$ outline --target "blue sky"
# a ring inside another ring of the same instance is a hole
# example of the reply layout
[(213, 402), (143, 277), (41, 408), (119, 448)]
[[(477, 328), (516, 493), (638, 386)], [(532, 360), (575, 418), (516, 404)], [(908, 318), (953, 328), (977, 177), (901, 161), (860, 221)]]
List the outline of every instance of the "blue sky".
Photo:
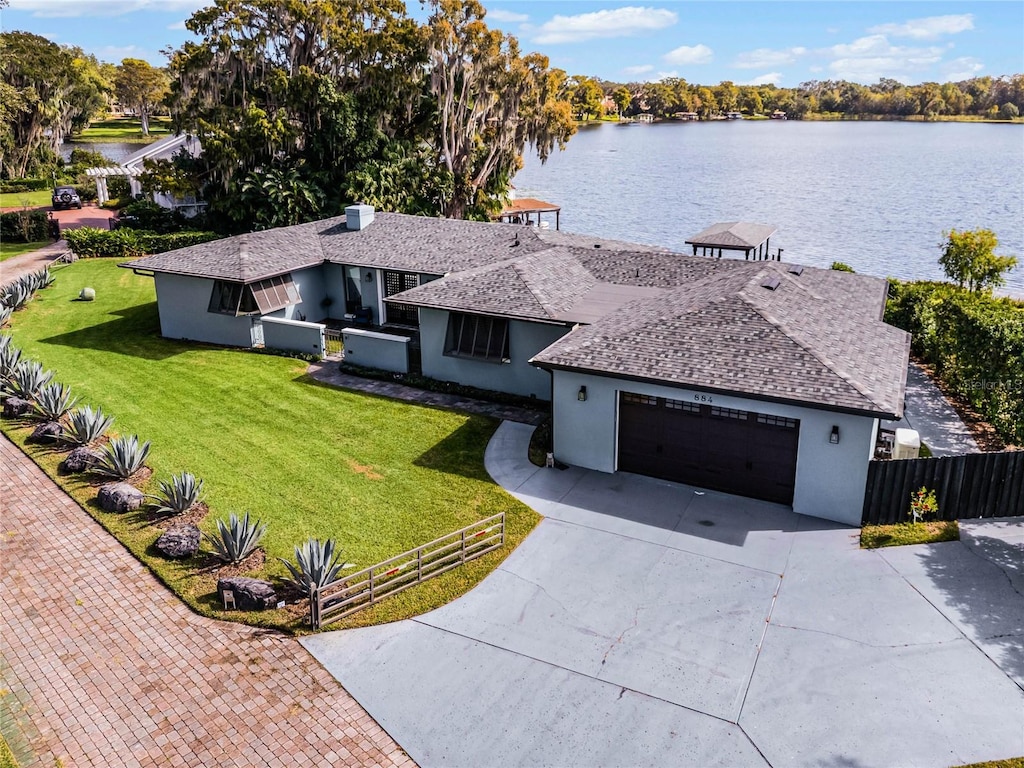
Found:
[[(810, 79), (845, 79), (869, 84), (884, 76), (908, 83), (965, 79), (974, 76), (1024, 73), (1024, 3), (1019, 0), (976, 2), (740, 2), (572, 2), (548, 0), (485, 0), (489, 23), (519, 37), (523, 51), (540, 51), (568, 73), (592, 75), (615, 81), (652, 80), (675, 75), (694, 83), (715, 84), (723, 80), (793, 86)], [(206, 3), (199, 0), (13, 0), (2, 14), (2, 29), (31, 31), (62, 44), (77, 45), (106, 61), (118, 62), (125, 57), (145, 58), (155, 64), (166, 63), (159, 51), (188, 39), (183, 20)], [(407, 3), (413, 16), (424, 16), (418, 1)]]

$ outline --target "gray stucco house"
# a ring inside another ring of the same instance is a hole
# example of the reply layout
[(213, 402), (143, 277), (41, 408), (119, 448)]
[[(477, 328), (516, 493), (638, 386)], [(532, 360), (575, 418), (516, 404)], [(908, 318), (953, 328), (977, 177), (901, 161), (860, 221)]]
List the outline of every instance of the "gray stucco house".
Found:
[(163, 336), (239, 346), (266, 345), (323, 352), (323, 321), (338, 319), (367, 326), (345, 332), (346, 358), (363, 365), (407, 371), (409, 338), (417, 338), (423, 375), (552, 401), (554, 456), (565, 463), (607, 472), (628, 471), (791, 505), (797, 512), (857, 526), (879, 419), (901, 419), (910, 336), (882, 322), (887, 286), (883, 279), (768, 261), (750, 262), (671, 253), (662, 249), (527, 227), (377, 213), (367, 206), (351, 206), (344, 217), (239, 236), (140, 259), (123, 265), (154, 278)]

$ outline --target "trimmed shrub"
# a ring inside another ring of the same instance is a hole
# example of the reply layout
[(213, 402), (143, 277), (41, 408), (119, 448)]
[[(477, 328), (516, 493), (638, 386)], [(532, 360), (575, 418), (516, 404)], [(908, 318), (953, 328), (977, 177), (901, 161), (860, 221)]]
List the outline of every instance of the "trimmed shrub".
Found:
[(0, 192), (5, 193), (14, 193), (43, 190), (52, 188), (54, 183), (52, 178), (28, 178), (4, 180), (0, 181)]
[(20, 243), (35, 242), (49, 239), (49, 217), (46, 210), (35, 210), (12, 211), (0, 214), (0, 240), (5, 242)]
[(65, 231), (64, 236), (75, 255), (81, 258), (110, 257), (129, 259), (139, 258), (145, 255), (163, 252), (217, 239), (221, 236), (211, 232), (182, 232), (163, 234), (125, 228), (121, 228), (111, 231), (87, 227)]

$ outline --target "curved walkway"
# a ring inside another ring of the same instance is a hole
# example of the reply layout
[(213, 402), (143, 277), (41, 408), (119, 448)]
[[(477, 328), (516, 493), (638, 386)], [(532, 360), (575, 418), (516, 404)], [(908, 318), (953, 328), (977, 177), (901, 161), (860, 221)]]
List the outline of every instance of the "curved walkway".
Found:
[(0, 579), (0, 689), (0, 727), (21, 766), (259, 766), (413, 766), (412, 761), (365, 711), (292, 637), (195, 615), (4, 437), (0, 436), (0, 559), (4, 562)]

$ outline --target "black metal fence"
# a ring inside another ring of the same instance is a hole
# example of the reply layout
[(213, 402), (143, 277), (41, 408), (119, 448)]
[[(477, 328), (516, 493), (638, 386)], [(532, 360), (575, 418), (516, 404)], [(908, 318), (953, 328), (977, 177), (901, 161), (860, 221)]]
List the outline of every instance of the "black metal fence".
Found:
[(908, 520), (911, 494), (922, 487), (935, 491), (939, 509), (939, 518), (946, 520), (1024, 515), (1024, 451), (971, 454), (951, 457), (879, 461), (870, 461), (861, 524), (890, 524)]

